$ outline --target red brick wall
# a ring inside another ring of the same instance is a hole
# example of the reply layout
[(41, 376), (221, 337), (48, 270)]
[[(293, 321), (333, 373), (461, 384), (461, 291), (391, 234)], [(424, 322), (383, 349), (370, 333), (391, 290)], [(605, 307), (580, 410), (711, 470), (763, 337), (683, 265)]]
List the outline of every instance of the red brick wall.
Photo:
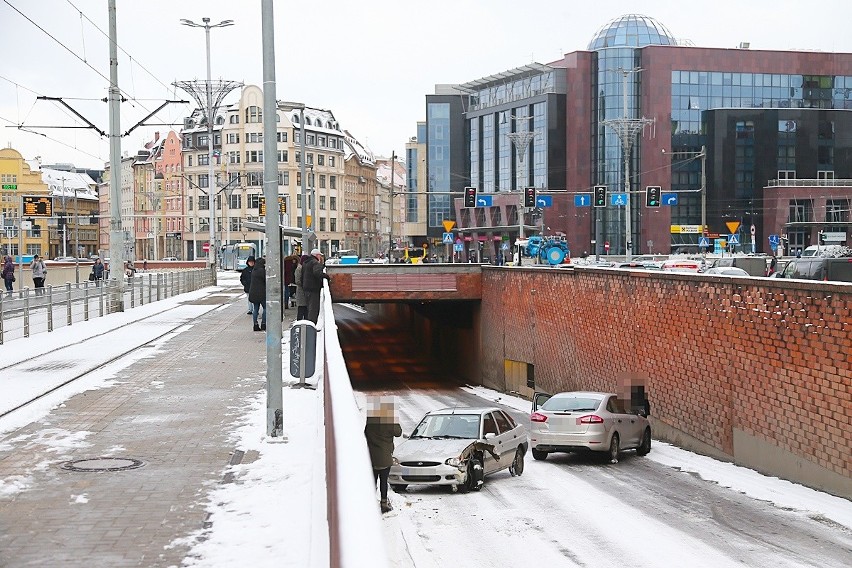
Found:
[(483, 385), (503, 388), (503, 358), (533, 363), (538, 390), (552, 392), (577, 389), (598, 389), (621, 393), (619, 381), (645, 379), (654, 418), (732, 457), (734, 429), (849, 479), (852, 462), (852, 285), (726, 278), (689, 275), (590, 270), (485, 268), (482, 275), (481, 364)]

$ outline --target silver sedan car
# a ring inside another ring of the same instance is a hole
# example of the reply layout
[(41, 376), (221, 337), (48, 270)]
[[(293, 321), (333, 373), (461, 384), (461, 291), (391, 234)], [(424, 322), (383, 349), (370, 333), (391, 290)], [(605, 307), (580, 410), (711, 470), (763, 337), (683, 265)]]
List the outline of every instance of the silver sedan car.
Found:
[(545, 460), (550, 452), (573, 452), (586, 451), (605, 452), (611, 463), (617, 463), (620, 452), (625, 449), (636, 449), (637, 455), (644, 456), (651, 451), (651, 429), (649, 421), (644, 411), (629, 412), (615, 394), (599, 392), (565, 392), (554, 395), (536, 393), (533, 399), (530, 432), (530, 443), (534, 460)]
[(484, 476), (508, 468), (512, 475), (522, 475), (524, 467), (524, 456), (528, 447), (528, 439), (525, 427), (516, 423), (509, 414), (496, 407), (473, 408), (457, 407), (428, 412), (409, 437), (395, 449), (388, 482), (395, 491), (404, 491), (409, 484), (449, 486), (453, 491), (478, 491), (484, 483)]

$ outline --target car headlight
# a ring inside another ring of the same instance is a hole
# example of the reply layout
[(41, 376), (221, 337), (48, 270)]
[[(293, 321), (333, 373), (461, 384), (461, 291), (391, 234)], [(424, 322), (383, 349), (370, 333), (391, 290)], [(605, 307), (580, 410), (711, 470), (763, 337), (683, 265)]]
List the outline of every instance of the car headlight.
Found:
[(447, 465), (458, 468), (461, 464), (461, 460), (457, 457), (446, 459), (444, 463)]
[(392, 459), (392, 465), (399, 465), (399, 461), (397, 457), (393, 456)]

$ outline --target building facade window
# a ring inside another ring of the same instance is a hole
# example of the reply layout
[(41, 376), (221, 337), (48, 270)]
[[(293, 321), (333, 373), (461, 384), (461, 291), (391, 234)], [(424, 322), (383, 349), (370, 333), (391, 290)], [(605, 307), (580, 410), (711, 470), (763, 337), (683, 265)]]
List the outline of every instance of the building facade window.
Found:
[(261, 107), (255, 106), (248, 106), (245, 111), (246, 118), (245, 123), (262, 123), (262, 111)]

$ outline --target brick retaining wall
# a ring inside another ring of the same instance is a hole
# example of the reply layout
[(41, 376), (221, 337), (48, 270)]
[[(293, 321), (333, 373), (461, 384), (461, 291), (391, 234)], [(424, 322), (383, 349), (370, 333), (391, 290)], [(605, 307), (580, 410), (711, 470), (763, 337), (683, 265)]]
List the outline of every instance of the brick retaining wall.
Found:
[(742, 463), (851, 497), (852, 415), (852, 285), (589, 269), (515, 269), (485, 268), (482, 277), (481, 350), (482, 384), (505, 390), (504, 358), (534, 364), (536, 388), (545, 391), (591, 389), (625, 393), (625, 384), (645, 381), (657, 433), (693, 441), (692, 447), (714, 451)]

